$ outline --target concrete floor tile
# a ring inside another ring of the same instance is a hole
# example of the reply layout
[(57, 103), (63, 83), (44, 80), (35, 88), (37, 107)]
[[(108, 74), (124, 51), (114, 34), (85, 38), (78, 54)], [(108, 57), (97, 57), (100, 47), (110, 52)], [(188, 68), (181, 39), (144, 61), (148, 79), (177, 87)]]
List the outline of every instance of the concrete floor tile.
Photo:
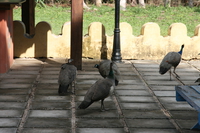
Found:
[(177, 97), (158, 97), (158, 99), (159, 99), (161, 103), (177, 103), (176, 98)]
[(154, 97), (146, 96), (118, 96), (118, 98), (120, 101), (121, 102), (143, 102), (141, 103), (147, 102), (147, 103), (151, 102), (155, 102), (153, 98)]
[(20, 88), (18, 89), (26, 88), (30, 88), (32, 84), (1, 84), (0, 82), (0, 88), (2, 89), (6, 89), (13, 88), (15, 89)]
[(70, 128), (71, 126), (71, 119), (65, 118), (28, 118), (24, 126), (24, 127), (29, 128), (38, 128), (36, 127), (40, 128), (38, 127), (43, 128), (47, 127), (50, 128)]
[(143, 109), (146, 110), (159, 109), (159, 108), (156, 103), (120, 103), (122, 109), (130, 109), (143, 110)]
[(3, 101), (10, 102), (23, 102), (27, 101), (28, 97), (27, 95), (0, 95), (0, 102), (5, 102)]
[(184, 102), (180, 103), (182, 102), (177, 103), (179, 102), (175, 103), (167, 103), (163, 104), (167, 110), (189, 110), (187, 111), (191, 110), (194, 110), (188, 103)]
[(165, 97), (166, 96), (174, 96), (175, 98), (176, 94), (176, 91), (175, 90), (173, 91), (154, 91), (155, 95), (159, 97), (161, 96)]
[(123, 128), (77, 128), (76, 131), (78, 133), (121, 133), (125, 132)]
[(56, 95), (52, 96), (48, 96), (36, 95), (34, 99), (34, 101), (58, 101), (62, 102), (62, 101), (66, 102), (70, 102), (71, 101), (71, 97), (69, 96), (58, 96)]
[(55, 75), (42, 75), (41, 74), (40, 79), (57, 79), (58, 80), (59, 75), (57, 74)]
[(29, 89), (0, 89), (0, 94), (3, 95), (14, 95), (12, 94), (19, 95), (25, 95), (26, 93), (26, 95), (30, 93), (31, 90)]
[(196, 110), (186, 111), (182, 110), (180, 111), (170, 111), (170, 113), (173, 119), (188, 120), (196, 120), (197, 122), (198, 118), (198, 112)]
[(37, 101), (36, 103), (35, 100), (32, 104), (31, 109), (36, 110), (61, 110), (70, 109), (71, 107), (71, 102), (67, 102), (63, 101), (61, 102), (55, 102), (57, 101), (53, 102), (52, 101), (50, 102), (46, 101), (46, 102)]
[(179, 85), (181, 84), (175, 81), (166, 81), (166, 80), (162, 82), (158, 81), (147, 81), (147, 83), (153, 85), (158, 85), (156, 86), (160, 85), (158, 86), (165, 85), (163, 86), (167, 85), (171, 85), (174, 86)]
[(122, 85), (129, 85), (134, 84), (132, 85), (138, 84), (142, 84), (142, 81), (139, 79), (135, 80), (124, 80), (119, 83)]
[(0, 133), (16, 133), (17, 129), (18, 128), (0, 128)]
[(12, 117), (22, 117), (22, 115), (24, 111), (25, 110), (0, 110), (0, 117), (2, 118), (9, 117), (7, 118)]
[(118, 84), (120, 85), (116, 86), (116, 90), (120, 89), (124, 89), (129, 90), (127, 89), (134, 90), (139, 90), (146, 89), (146, 86), (145, 88), (144, 84), (137, 85), (139, 84), (135, 85), (130, 85), (126, 84), (128, 85), (122, 84), (124, 85)]
[(81, 118), (77, 118), (76, 121), (77, 124), (76, 124), (78, 128), (102, 128), (100, 127), (109, 128), (123, 128), (123, 126), (122, 122), (118, 119), (108, 119), (104, 118), (106, 119), (98, 118), (100, 119), (95, 118), (91, 119), (92, 118), (88, 119), (90, 118), (85, 119)]
[(9, 74), (17, 75), (15, 74), (23, 75), (21, 74), (26, 75), (31, 75), (29, 74), (34, 75), (38, 75), (39, 74), (39, 70), (33, 71), (34, 70), (30, 71), (9, 71)]
[(1, 84), (10, 84), (15, 83), (20, 84), (25, 83), (28, 84), (26, 83), (30, 84), (34, 83), (35, 79), (24, 79), (20, 78), (16, 79), (7, 79), (9, 78), (1, 80)]
[(20, 119), (18, 118), (0, 118), (0, 128), (5, 127), (17, 127), (19, 124)]
[(180, 133), (175, 129), (158, 129), (144, 128), (143, 129), (139, 128), (130, 128), (130, 132), (137, 133)]
[(39, 82), (42, 83), (54, 84), (58, 84), (58, 79), (40, 79)]
[(146, 90), (128, 90), (122, 89), (124, 90), (115, 90), (115, 92), (116, 94), (121, 96), (122, 95), (129, 96), (127, 95), (138, 96), (150, 96), (150, 93)]
[(150, 85), (150, 87), (151, 87), (153, 91), (174, 91), (175, 90), (175, 86), (173, 86), (167, 85), (169, 86), (165, 85), (159, 86), (154, 85)]
[(58, 128), (60, 129), (54, 128), (24, 128), (22, 131), (22, 133), (70, 133), (71, 131), (71, 129), (69, 128)]
[(139, 110), (141, 111), (135, 110), (123, 110), (123, 114), (125, 118), (132, 119), (144, 118), (145, 119), (156, 119), (156, 118), (158, 119), (167, 118), (162, 111), (158, 110), (147, 110), (149, 111), (145, 110)]
[(125, 120), (127, 123), (128, 127), (143, 128), (159, 128), (163, 129), (161, 128), (166, 129), (174, 129), (174, 126), (166, 119), (127, 119)]
[(94, 79), (99, 80), (97, 79), (102, 79), (103, 78), (100, 74), (98, 75), (79, 75), (78, 73), (77, 78), (78, 79), (82, 79), (80, 80), (88, 79), (89, 80)]
[(26, 102), (0, 102), (0, 109), (24, 109), (26, 105)]
[(182, 129), (189, 129), (193, 127), (195, 125), (197, 125), (195, 124), (199, 121), (195, 120), (176, 120), (176, 121), (181, 128)]
[(63, 118), (67, 118), (71, 117), (71, 111), (69, 110), (31, 110), (29, 114), (29, 117), (36, 117), (40, 118), (44, 117), (45, 118), (49, 117), (56, 118), (61, 118), (59, 117)]
[(44, 83), (45, 84), (40, 83), (37, 85), (37, 89), (47, 90), (51, 89), (55, 89), (58, 90), (59, 85), (58, 84), (54, 84)]
[(58, 88), (56, 89), (48, 89), (50, 90), (46, 89), (37, 89), (35, 93), (37, 95), (49, 95), (47, 96), (54, 95), (58, 95)]

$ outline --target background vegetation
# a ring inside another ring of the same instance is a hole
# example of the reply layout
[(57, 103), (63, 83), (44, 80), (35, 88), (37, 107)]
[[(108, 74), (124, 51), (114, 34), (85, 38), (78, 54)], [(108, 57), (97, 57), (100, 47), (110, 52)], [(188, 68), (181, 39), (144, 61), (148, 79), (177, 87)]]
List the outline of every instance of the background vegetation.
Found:
[[(133, 31), (133, 35), (137, 36), (140, 35), (140, 32), (142, 25), (148, 22), (153, 22), (157, 23), (160, 27), (161, 31), (161, 35), (165, 36), (168, 35), (168, 30), (169, 26), (173, 23), (177, 23), (178, 22), (183, 23), (187, 26), (188, 32), (188, 36), (193, 36), (195, 28), (200, 22), (200, 9), (197, 7), (193, 7), (191, 8), (187, 6), (170, 7), (156, 6), (151, 6), (147, 5), (146, 8), (141, 8), (138, 6), (133, 7), (128, 5), (126, 11), (120, 11), (120, 22), (126, 22), (132, 25)], [(47, 21), (51, 26), (54, 34), (61, 34), (61, 29), (64, 23), (70, 21), (71, 10), (71, 6), (61, 4), (48, 6), (43, 7), (43, 6), (37, 4), (35, 10), (35, 24), (41, 21)], [(113, 35), (114, 25), (114, 17), (115, 9), (113, 4), (107, 3), (99, 7), (92, 5), (88, 5), (90, 8), (90, 10), (84, 10), (83, 21), (83, 33), (84, 35), (88, 33), (88, 27), (90, 23), (95, 22), (101, 22), (105, 27), (107, 35)], [(14, 20), (21, 20), (21, 8), (19, 7), (14, 9)]]

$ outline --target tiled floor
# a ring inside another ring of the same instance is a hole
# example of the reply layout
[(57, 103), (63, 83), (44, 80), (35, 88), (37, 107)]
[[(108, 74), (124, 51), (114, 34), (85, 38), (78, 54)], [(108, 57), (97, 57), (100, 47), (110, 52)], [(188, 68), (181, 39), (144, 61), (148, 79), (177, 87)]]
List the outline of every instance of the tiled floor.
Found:
[(90, 60), (83, 59), (83, 70), (79, 71), (77, 77), (76, 84), (72, 91), (75, 91), (75, 94), (71, 94), (64, 96), (58, 96), (58, 76), (61, 64), (65, 62), (65, 59), (22, 59), (20, 58), (15, 60), (14, 64), (9, 72), (5, 74), (0, 74), (0, 133), (71, 133), (121, 133), (125, 132), (140, 133), (176, 133), (180, 132), (185, 133), (199, 133), (200, 131), (194, 131), (189, 129), (197, 122), (198, 116), (198, 112), (197, 112), (185, 102), (177, 102), (175, 98), (175, 85), (197, 85), (194, 81), (199, 77), (200, 61), (196, 60), (188, 61), (182, 61), (178, 67), (176, 72), (180, 77), (180, 79), (173, 77), (171, 82), (169, 79), (169, 73), (162, 75), (158, 74), (159, 61), (153, 60), (123, 60), (123, 62), (117, 64), (121, 72), (122, 78), (113, 95), (105, 100), (105, 107), (110, 110), (103, 112), (100, 111), (100, 102), (93, 103), (91, 106), (84, 110), (77, 109), (87, 90), (96, 80), (102, 78), (95, 67), (93, 68), (94, 64), (98, 63), (98, 60)]

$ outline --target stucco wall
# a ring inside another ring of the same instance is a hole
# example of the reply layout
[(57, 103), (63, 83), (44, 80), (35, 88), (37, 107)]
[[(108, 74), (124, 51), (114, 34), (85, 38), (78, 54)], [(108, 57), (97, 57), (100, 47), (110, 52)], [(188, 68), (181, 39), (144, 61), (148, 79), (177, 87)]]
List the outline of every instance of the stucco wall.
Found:
[[(160, 28), (158, 24), (150, 22), (145, 24), (141, 27), (141, 32), (139, 36), (134, 36), (132, 33), (132, 26), (126, 22), (122, 22), (120, 25), (121, 54), (123, 59), (161, 59), (167, 52), (172, 51), (179, 51), (182, 44), (186, 44), (185, 45), (182, 57), (186, 59), (197, 58), (199, 57), (198, 53), (200, 53), (200, 36), (199, 32), (200, 26), (198, 24), (194, 30), (194, 36), (192, 37), (187, 36), (187, 28), (185, 24), (179, 23), (174, 23), (170, 25), (168, 32), (168, 36), (164, 37), (160, 35)], [(63, 26), (62, 31), (62, 35), (56, 35), (52, 34), (51, 30), (51, 26), (46, 22), (41, 22), (36, 25), (36, 31), (35, 36), (31, 38), (25, 35), (25, 29), (24, 24), (20, 21), (14, 21), (14, 56), (17, 57), (66, 57), (66, 58), (70, 56), (70, 22), (66, 22)], [(88, 27), (88, 34), (83, 37), (83, 57), (88, 57), (92, 58), (99, 59), (111, 58), (112, 49), (113, 45), (113, 36), (106, 36), (106, 30), (102, 23), (98, 22), (92, 22)]]

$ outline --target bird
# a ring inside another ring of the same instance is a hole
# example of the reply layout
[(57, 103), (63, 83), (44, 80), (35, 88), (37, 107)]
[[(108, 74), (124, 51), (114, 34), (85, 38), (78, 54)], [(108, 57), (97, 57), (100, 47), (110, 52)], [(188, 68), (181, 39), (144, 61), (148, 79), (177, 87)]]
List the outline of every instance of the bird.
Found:
[(62, 64), (61, 67), (59, 74), (58, 83), (59, 83), (59, 87), (58, 91), (59, 95), (63, 95), (67, 94), (69, 86), (72, 87), (72, 84), (76, 77), (77, 73), (77, 69), (74, 65), (70, 64), (73, 60), (74, 59), (68, 59), (68, 63)]
[(80, 109), (85, 109), (87, 108), (94, 102), (101, 100), (101, 111), (105, 111), (106, 110), (104, 106), (104, 99), (108, 97), (108, 96), (112, 94), (115, 87), (114, 73), (112, 67), (113, 67), (113, 63), (111, 61), (110, 66), (110, 70), (108, 76), (104, 79), (100, 79), (95, 82), (88, 90), (84, 97), (84, 99), (78, 107)]
[(94, 67), (98, 69), (100, 74), (103, 78), (105, 78), (109, 75), (110, 67), (110, 63), (112, 62), (113, 64), (112, 68), (115, 76), (115, 85), (117, 86), (119, 82), (121, 73), (120, 74), (120, 69), (119, 71), (118, 67), (116, 63), (111, 61), (109, 60), (105, 60), (101, 61), (99, 64), (95, 64)]
[(181, 57), (183, 52), (184, 44), (181, 46), (181, 48), (179, 52), (171, 52), (167, 53), (160, 64), (159, 69), (159, 73), (162, 75), (166, 73), (168, 70), (170, 73), (170, 81), (171, 79), (171, 68), (174, 67), (173, 73), (175, 74), (177, 78), (180, 78), (176, 72), (175, 73), (176, 68), (179, 64), (181, 60)]

